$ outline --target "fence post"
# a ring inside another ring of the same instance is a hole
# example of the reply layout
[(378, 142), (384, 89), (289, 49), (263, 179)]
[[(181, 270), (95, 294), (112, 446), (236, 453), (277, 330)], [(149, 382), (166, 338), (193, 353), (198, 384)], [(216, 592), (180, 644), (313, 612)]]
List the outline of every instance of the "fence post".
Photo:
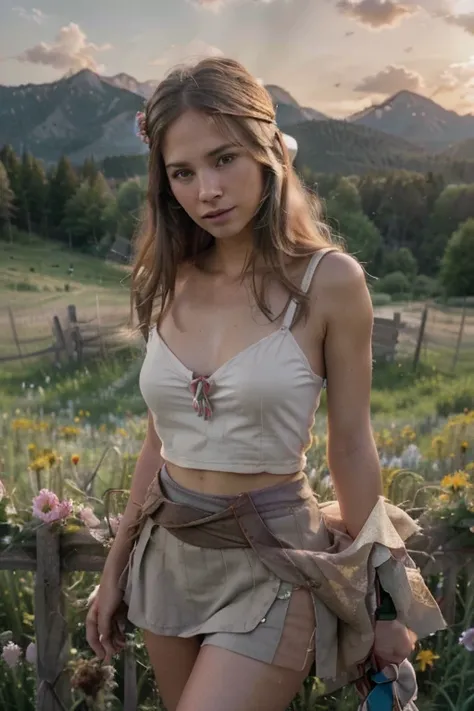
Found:
[(67, 352), (67, 347), (66, 340), (59, 318), (55, 315), (53, 318), (52, 328), (53, 334), (53, 343), (55, 356), (55, 360), (56, 364), (59, 364), (61, 360), (61, 352)]
[(417, 342), (414, 356), (413, 365), (414, 370), (416, 370), (418, 366), (420, 358), (421, 349), (424, 337), (429, 309), (428, 305), (425, 305), (422, 315), (420, 327), (418, 334)]
[(124, 652), (124, 690), (123, 711), (135, 711), (138, 707), (137, 672), (136, 671), (136, 660), (134, 650), (130, 645), (126, 645)]
[(106, 350), (105, 343), (103, 335), (101, 322), (100, 303), (99, 296), (100, 295), (96, 294), (96, 312), (98, 328), (99, 344), (101, 357), (105, 359), (107, 354), (106, 355)]
[(10, 305), (8, 305), (7, 308), (13, 337), (20, 359), (23, 362), (21, 346), (17, 331), (16, 326), (14, 315)]
[(452, 367), (452, 372), (454, 372), (456, 368), (459, 356), (461, 346), (462, 342), (465, 324), (467, 308), (466, 307), (467, 301), (465, 297), (464, 301), (459, 330), (457, 340), (455, 351), (453, 356)]
[(77, 319), (76, 305), (70, 305), (67, 307), (68, 321), (68, 328), (70, 335), (74, 353), (77, 362), (81, 363), (83, 356), (83, 344), (82, 337)]
[(70, 694), (68, 680), (65, 668), (68, 658), (68, 628), (65, 613), (65, 601), (63, 592), (60, 551), (60, 533), (49, 525), (43, 525), (38, 530), (36, 536), (35, 618), (37, 655), (37, 690), (36, 711), (67, 711), (70, 707)]

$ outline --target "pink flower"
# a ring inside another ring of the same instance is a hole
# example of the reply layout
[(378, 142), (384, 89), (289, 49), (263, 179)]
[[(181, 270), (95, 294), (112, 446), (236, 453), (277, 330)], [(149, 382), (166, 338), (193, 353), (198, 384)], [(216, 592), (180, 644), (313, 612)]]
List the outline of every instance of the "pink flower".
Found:
[(122, 518), (122, 514), (118, 514), (118, 515), (109, 517), (110, 526), (112, 533), (114, 536), (117, 534), (119, 526), (120, 523)]
[(35, 666), (37, 658), (37, 653), (36, 644), (32, 641), (28, 646), (25, 653), (25, 658), (27, 662)]
[(68, 499), (69, 500), (64, 500), (60, 502), (59, 507), (59, 519), (64, 519), (71, 515), (73, 512), (73, 504), (72, 500)]
[(67, 518), (73, 512), (73, 502), (70, 500), (64, 500), (60, 502), (56, 494), (50, 490), (42, 489), (39, 494), (33, 500), (33, 515), (46, 523), (50, 523)]
[(79, 516), (83, 523), (89, 528), (94, 528), (100, 526), (100, 520), (96, 517), (92, 508), (90, 507), (82, 507), (79, 512)]
[(33, 515), (38, 518), (47, 523), (58, 520), (59, 508), (60, 504), (57, 495), (53, 492), (43, 488), (38, 495), (33, 500)]
[(21, 656), (21, 648), (17, 645), (10, 641), (3, 649), (2, 653), (2, 657), (6, 664), (12, 669), (16, 667), (18, 663)]
[(461, 635), (459, 642), (462, 645), (470, 652), (474, 652), (474, 628), (471, 628), (464, 631)]

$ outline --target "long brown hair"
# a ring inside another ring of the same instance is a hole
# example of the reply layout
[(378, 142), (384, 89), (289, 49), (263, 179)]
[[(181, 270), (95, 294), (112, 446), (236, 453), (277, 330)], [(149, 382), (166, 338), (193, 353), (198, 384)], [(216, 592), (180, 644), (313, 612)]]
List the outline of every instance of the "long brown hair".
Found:
[(307, 311), (307, 298), (289, 277), (285, 264), (289, 258), (303, 257), (333, 243), (329, 229), (322, 221), (319, 200), (307, 193), (294, 170), (282, 133), (276, 126), (274, 108), (269, 93), (242, 65), (232, 59), (215, 57), (205, 59), (194, 65), (173, 70), (159, 85), (145, 108), (144, 127), (149, 144), (148, 189), (143, 223), (136, 241), (136, 254), (132, 277), (132, 307), (136, 307), (142, 332), (146, 335), (150, 327), (154, 306), (158, 299), (159, 313), (173, 300), (179, 265), (213, 247), (214, 238), (195, 223), (179, 205), (171, 191), (162, 156), (163, 139), (169, 126), (187, 109), (199, 110), (213, 117), (218, 127), (235, 142), (245, 146), (262, 167), (264, 178), (264, 189), (254, 223), (253, 248), (243, 272), (251, 269), (253, 294), (261, 311), (270, 319), (272, 314), (265, 300), (264, 279), (257, 289), (255, 268), (258, 257), (269, 268), (270, 272), (288, 291), (288, 298), (295, 298), (300, 306), (299, 312)]

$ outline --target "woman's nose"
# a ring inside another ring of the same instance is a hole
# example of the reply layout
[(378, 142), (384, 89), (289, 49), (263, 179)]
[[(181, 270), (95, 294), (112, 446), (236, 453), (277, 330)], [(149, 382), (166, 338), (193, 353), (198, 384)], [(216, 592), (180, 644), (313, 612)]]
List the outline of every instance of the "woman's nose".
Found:
[(206, 175), (200, 177), (199, 186), (199, 199), (203, 202), (208, 202), (216, 199), (222, 196), (223, 192), (221, 187), (218, 181), (215, 176)]

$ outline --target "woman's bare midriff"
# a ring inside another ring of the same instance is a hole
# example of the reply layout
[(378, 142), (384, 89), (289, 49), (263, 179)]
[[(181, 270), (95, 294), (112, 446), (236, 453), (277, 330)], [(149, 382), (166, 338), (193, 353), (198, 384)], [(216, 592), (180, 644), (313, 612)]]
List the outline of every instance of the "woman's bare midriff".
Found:
[(255, 474), (201, 470), (185, 468), (166, 462), (166, 467), (172, 479), (182, 487), (208, 495), (237, 495), (243, 492), (261, 489), (289, 482), (304, 477), (304, 472), (291, 473), (286, 475), (277, 475), (269, 473), (261, 473)]

